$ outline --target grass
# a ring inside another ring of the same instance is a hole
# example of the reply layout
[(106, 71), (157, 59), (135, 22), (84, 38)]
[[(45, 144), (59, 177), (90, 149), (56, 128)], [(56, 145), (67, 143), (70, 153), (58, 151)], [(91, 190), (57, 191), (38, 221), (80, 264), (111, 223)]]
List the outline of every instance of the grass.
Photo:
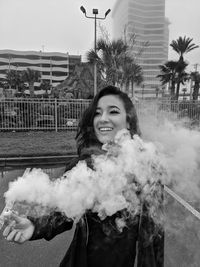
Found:
[(67, 131), (57, 132), (51, 131), (47, 132), (39, 131), (41, 132), (36, 132), (0, 132), (0, 158), (7, 157), (33, 156), (46, 155), (65, 155), (69, 153), (76, 152), (76, 146), (75, 139), (76, 131)]

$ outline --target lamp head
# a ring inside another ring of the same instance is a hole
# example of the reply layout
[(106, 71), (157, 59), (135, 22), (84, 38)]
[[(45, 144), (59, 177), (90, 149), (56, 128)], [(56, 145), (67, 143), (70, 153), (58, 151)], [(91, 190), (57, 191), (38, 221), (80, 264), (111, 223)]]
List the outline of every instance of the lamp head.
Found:
[(105, 18), (111, 11), (111, 9), (108, 9), (105, 13)]
[(84, 7), (82, 6), (81, 5), (80, 10), (84, 13), (82, 14), (86, 14), (86, 11)]
[(96, 15), (98, 14), (98, 9), (93, 9), (93, 14)]

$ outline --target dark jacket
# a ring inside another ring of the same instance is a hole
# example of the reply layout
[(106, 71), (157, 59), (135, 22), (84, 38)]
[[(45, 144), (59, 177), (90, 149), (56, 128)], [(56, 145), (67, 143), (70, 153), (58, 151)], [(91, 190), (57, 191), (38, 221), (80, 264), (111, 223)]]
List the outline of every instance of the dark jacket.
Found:
[[(120, 216), (120, 212), (117, 214), (106, 218), (105, 220), (101, 221), (97, 215), (93, 213), (87, 213), (77, 224), (73, 239), (69, 248), (60, 265), (60, 267), (133, 267), (135, 262), (137, 267), (162, 267), (164, 264), (164, 236), (163, 231), (157, 229), (153, 222), (149, 220), (148, 216), (142, 215), (136, 217), (134, 221), (128, 221), (122, 232), (119, 231), (116, 227), (115, 219)], [(73, 222), (58, 212), (53, 212), (48, 216), (44, 216), (40, 218), (28, 218), (35, 224), (35, 230), (31, 240), (43, 238), (50, 241), (54, 236), (72, 228)], [(69, 169), (75, 165), (78, 161), (77, 159), (67, 168)]]

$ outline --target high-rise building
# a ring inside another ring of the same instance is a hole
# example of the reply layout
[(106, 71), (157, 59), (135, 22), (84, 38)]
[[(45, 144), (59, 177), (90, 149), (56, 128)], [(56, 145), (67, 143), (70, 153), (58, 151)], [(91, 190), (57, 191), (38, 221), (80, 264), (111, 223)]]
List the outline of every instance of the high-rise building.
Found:
[(145, 46), (142, 54), (138, 56), (137, 61), (143, 69), (144, 77), (144, 82), (141, 87), (141, 91), (145, 91), (145, 93), (150, 94), (155, 93), (161, 86), (159, 79), (156, 77), (159, 73), (159, 67), (157, 67), (167, 61), (168, 57), (168, 46), (169, 36), (168, 25), (169, 23), (165, 16), (165, 0), (117, 0), (114, 7), (112, 15), (113, 19), (113, 31), (114, 39), (121, 37), (125, 34), (129, 36), (134, 33), (136, 34), (136, 42), (133, 49), (136, 54), (140, 50), (146, 42), (148, 46)]
[[(67, 53), (53, 52), (31, 51), (23, 51), (9, 50), (0, 50), (0, 81), (6, 81), (6, 75), (7, 71), (11, 70), (15, 70), (20, 72), (25, 70), (28, 68), (39, 71), (41, 75), (41, 81), (49, 81), (53, 88), (54, 87), (64, 81), (69, 74), (73, 72), (75, 66), (81, 62), (81, 56), (75, 55), (70, 55)], [(35, 87), (39, 85), (39, 83), (35, 83)]]

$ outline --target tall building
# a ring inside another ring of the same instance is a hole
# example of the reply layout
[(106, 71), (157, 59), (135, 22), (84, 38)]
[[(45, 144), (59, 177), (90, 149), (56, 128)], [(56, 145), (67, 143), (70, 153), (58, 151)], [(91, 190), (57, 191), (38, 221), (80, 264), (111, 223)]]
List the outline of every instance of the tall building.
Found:
[[(161, 86), (159, 79), (156, 77), (159, 73), (159, 67), (157, 67), (167, 61), (168, 57), (168, 50), (169, 34), (168, 27), (169, 23), (165, 16), (165, 0), (117, 0), (114, 7), (112, 15), (113, 19), (113, 33), (115, 39), (123, 36), (125, 32), (128, 35), (135, 33), (136, 35), (136, 44), (134, 45), (133, 52), (137, 53), (140, 50), (144, 43), (147, 43), (142, 54), (138, 56), (137, 61), (143, 69), (144, 77), (144, 82), (140, 90), (145, 92), (147, 94), (154, 94)], [(127, 31), (124, 31), (125, 27)]]
[[(81, 56), (75, 55), (70, 55), (67, 53), (53, 52), (31, 51), (2, 50), (0, 50), (0, 81), (6, 81), (6, 75), (7, 71), (12, 70), (16, 70), (20, 72), (29, 68), (39, 71), (41, 74), (41, 81), (45, 80), (50, 82), (53, 88), (54, 87), (64, 81), (69, 74), (73, 72), (75, 65), (81, 63)], [(39, 83), (35, 83), (35, 87), (39, 85)]]

